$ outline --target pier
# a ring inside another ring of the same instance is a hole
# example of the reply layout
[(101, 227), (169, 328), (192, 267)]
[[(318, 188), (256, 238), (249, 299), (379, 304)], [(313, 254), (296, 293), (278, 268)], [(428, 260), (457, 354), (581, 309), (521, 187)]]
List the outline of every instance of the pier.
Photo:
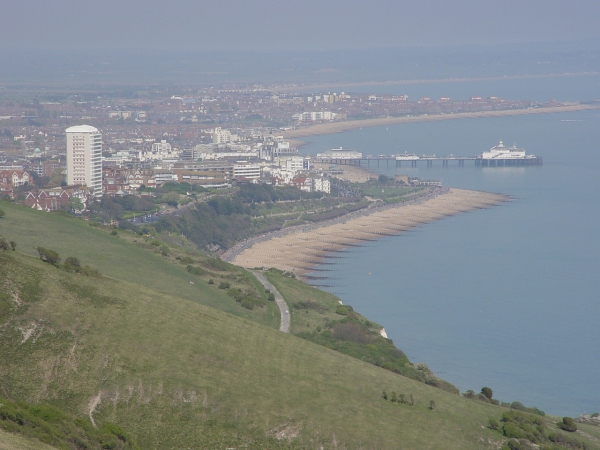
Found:
[(434, 163), (441, 163), (443, 167), (448, 167), (452, 163), (461, 167), (465, 166), (465, 161), (474, 161), (474, 166), (487, 167), (508, 167), (521, 166), (542, 165), (543, 161), (541, 157), (509, 158), (503, 158), (485, 159), (480, 156), (457, 156), (451, 155), (447, 156), (425, 155), (419, 157), (388, 155), (375, 155), (359, 158), (316, 158), (315, 162), (327, 164), (360, 166), (369, 167), (373, 164), (373, 167), (390, 166), (390, 162), (397, 167), (411, 167), (415, 168), (424, 164), (428, 167), (433, 167)]

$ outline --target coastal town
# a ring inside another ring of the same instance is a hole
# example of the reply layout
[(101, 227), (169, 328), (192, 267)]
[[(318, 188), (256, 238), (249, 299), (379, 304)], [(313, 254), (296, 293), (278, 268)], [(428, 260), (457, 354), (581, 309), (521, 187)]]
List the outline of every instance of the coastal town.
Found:
[[(352, 169), (324, 164), (297, 151), (303, 143), (294, 138), (327, 131), (333, 132), (356, 126), (419, 120), (435, 120), (473, 114), (501, 114), (530, 113), (587, 107), (591, 105), (567, 105), (555, 102), (539, 103), (475, 96), (467, 100), (454, 100), (449, 97), (410, 99), (405, 95), (382, 95), (340, 92), (296, 93), (255, 85), (254, 86), (198, 89), (184, 88), (144, 88), (122, 92), (89, 91), (44, 93), (34, 89), (4, 88), (4, 98), (0, 103), (0, 195), (42, 210), (67, 209), (72, 197), (71, 209), (84, 209), (90, 198), (131, 195), (153, 197), (153, 190), (167, 183), (184, 183), (191, 192), (194, 188), (226, 189), (237, 183), (263, 183), (275, 186), (294, 186), (305, 192), (331, 193), (331, 176), (352, 179)], [(88, 123), (101, 138), (101, 155), (95, 159), (95, 170), (101, 172), (93, 187), (81, 180), (67, 180), (69, 153), (65, 143), (66, 129)], [(362, 158), (362, 153), (340, 148), (317, 155), (322, 161)]]

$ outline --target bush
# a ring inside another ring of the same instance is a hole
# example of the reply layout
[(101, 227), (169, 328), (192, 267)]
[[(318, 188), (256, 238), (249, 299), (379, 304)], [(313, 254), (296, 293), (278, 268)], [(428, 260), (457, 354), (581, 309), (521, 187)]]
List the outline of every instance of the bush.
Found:
[(350, 305), (340, 305), (336, 307), (336, 313), (340, 315), (347, 315), (354, 310), (353, 309)]
[(40, 259), (45, 262), (49, 263), (56, 266), (60, 263), (60, 258), (58, 253), (52, 250), (41, 247), (38, 247), (37, 249)]
[(493, 396), (493, 392), (491, 388), (487, 387), (483, 387), (481, 390), (481, 393), (486, 397), (491, 400)]
[(490, 418), (488, 423), (488, 427), (493, 430), (498, 430), (500, 429), (500, 425), (498, 421), (492, 418)]
[(521, 445), (517, 439), (509, 439), (506, 444), (503, 448), (503, 449), (512, 450), (522, 450), (522, 446)]
[(296, 309), (306, 309), (306, 310), (310, 309), (318, 311), (323, 311), (327, 310), (327, 308), (316, 302), (309, 300), (304, 300), (306, 301), (301, 301), (293, 303), (293, 307)]
[(563, 417), (562, 422), (557, 422), (557, 426), (561, 429), (568, 432), (573, 432), (577, 431), (577, 427), (572, 418), (568, 417)]
[(214, 280), (212, 278), (208, 280), (208, 284), (210, 285), (214, 284)]
[(218, 287), (220, 289), (229, 289), (231, 286), (229, 282), (221, 282)]
[(152, 240), (150, 244), (153, 246), (160, 246), (160, 242), (159, 241), (155, 239), (156, 240)]
[(10, 241), (10, 245), (13, 251), (17, 251), (16, 250), (17, 243), (14, 241)]
[(375, 338), (369, 334), (358, 325), (353, 323), (340, 323), (333, 326), (332, 337), (338, 340), (344, 341), (355, 342), (361, 344), (369, 344), (373, 342)]
[(114, 236), (118, 235), (118, 233), (116, 229), (113, 229), (110, 234)]
[(77, 271), (81, 266), (81, 264), (78, 258), (72, 256), (68, 256), (70, 257), (67, 257), (62, 267), (68, 271)]
[(267, 299), (270, 301), (275, 301), (275, 295), (272, 293), (268, 293)]
[[(187, 272), (191, 274), (200, 276), (206, 274), (206, 271), (198, 267), (193, 267), (195, 266), (188, 265), (186, 268)], [(210, 283), (211, 280), (210, 281), (209, 279), (209, 284), (214, 284), (214, 280), (213, 283)]]
[(0, 219), (4, 217), (5, 215), (5, 211), (2, 209), (0, 209)]
[(193, 264), (195, 261), (191, 258), (187, 256), (183, 257), (179, 257), (175, 258), (180, 260), (179, 261), (183, 264)]
[(8, 241), (4, 238), (0, 236), (0, 250), (5, 251), (7, 251), (10, 247), (10, 245)]
[(229, 264), (217, 258), (210, 258), (203, 262), (202, 264), (207, 267), (214, 270), (223, 271), (227, 271), (231, 270)]
[(247, 299), (243, 299), (240, 303), (242, 307), (247, 308), (245, 309), (251, 310), (254, 308), (254, 304), (250, 301)]

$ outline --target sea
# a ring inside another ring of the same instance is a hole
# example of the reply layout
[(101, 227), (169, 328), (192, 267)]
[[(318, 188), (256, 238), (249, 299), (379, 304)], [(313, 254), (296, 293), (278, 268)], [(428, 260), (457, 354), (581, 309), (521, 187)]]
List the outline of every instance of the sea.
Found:
[[(444, 186), (501, 193), (512, 199), (501, 205), (448, 218), (425, 225), (411, 232), (378, 240), (350, 250), (343, 259), (330, 259), (323, 285), (356, 310), (385, 327), (388, 336), (414, 362), (425, 362), (435, 374), (457, 386), (461, 392), (490, 387), (498, 400), (535, 406), (550, 414), (573, 416), (600, 411), (600, 109), (591, 111), (427, 122), (359, 129), (337, 134), (310, 137), (302, 152), (309, 155), (340, 146), (359, 151), (366, 155), (404, 153), (435, 155), (476, 155), (502, 141), (543, 158), (543, 166), (515, 167), (477, 167), (471, 162), (459, 164), (410, 167), (371, 163), (369, 169), (390, 176), (398, 174), (441, 180)], [(600, 99), (600, 75), (421, 83), (345, 88), (353, 92), (405, 94), (411, 98), (448, 96), (454, 99), (467, 99), (473, 95), (537, 101), (580, 101)]]

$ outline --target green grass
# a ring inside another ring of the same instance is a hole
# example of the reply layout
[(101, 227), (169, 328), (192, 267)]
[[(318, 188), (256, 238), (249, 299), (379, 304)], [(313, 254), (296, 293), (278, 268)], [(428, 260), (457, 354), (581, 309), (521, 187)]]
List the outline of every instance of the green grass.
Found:
[(68, 450), (72, 448), (95, 450), (108, 449), (121, 449), (138, 450), (139, 448), (123, 429), (117, 425), (108, 423), (99, 428), (94, 427), (89, 421), (82, 418), (76, 418), (65, 413), (52, 405), (44, 404), (34, 406), (21, 401), (15, 402), (0, 398), (0, 429), (32, 438), (60, 449)]
[[(0, 234), (18, 242), (17, 252), (0, 252), (0, 291), (3, 295), (0, 311), (0, 395), (34, 405), (48, 404), (82, 420), (93, 418), (99, 427), (116, 422), (144, 449), (228, 448), (418, 449), (499, 449), (505, 438), (487, 427), (489, 417), (499, 420), (505, 408), (460, 397), (276, 329), (258, 323), (254, 311), (246, 311), (216, 285), (221, 279), (260, 292), (260, 286), (243, 270), (222, 271), (192, 251), (173, 246), (167, 258), (157, 253), (149, 243), (134, 243), (135, 235), (114, 235), (67, 218), (2, 204), (8, 215), (0, 221)], [(268, 273), (270, 280), (291, 304), (293, 332), (314, 331), (322, 317), (339, 318), (337, 298), (291, 279)], [(63, 258), (72, 254), (109, 277), (94, 278), (71, 273), (41, 261), (31, 249), (34, 244), (57, 250)], [(414, 407), (383, 400), (382, 391), (415, 397)], [(209, 273), (192, 277), (178, 259), (186, 255)], [(3, 443), (5, 434), (0, 432), (0, 448), (27, 449), (28, 441)], [(309, 301), (308, 314), (293, 303)], [(214, 285), (204, 284), (207, 276), (219, 276)], [(241, 311), (228, 315), (225, 302)], [(138, 271), (126, 267), (140, 257)], [(437, 404), (434, 412), (428, 408), (431, 399)], [(600, 448), (590, 438), (590, 448)]]
[(5, 431), (0, 428), (0, 449), (5, 450), (54, 450), (57, 449), (41, 442), (37, 439), (32, 437), (28, 437)]
[[(500, 417), (502, 408), (464, 399), (312, 343), (190, 301), (169, 296), (123, 281), (108, 279), (96, 280), (65, 272), (35, 259), (11, 252), (0, 253), (0, 283), (4, 292), (21, 295), (20, 286), (35, 274), (43, 291), (38, 300), (25, 302), (11, 311), (7, 324), (0, 329), (0, 378), (4, 395), (33, 403), (46, 402), (84, 418), (95, 395), (102, 398), (93, 416), (98, 424), (116, 422), (131, 434), (141, 448), (220, 448), (248, 442), (251, 448), (288, 448), (286, 442), (273, 439), (278, 429), (298, 434), (291, 448), (315, 447), (334, 448), (334, 441), (341, 448), (396, 448), (400, 441), (404, 448), (476, 449), (483, 448), (480, 441), (499, 440), (486, 426), (489, 417)], [(380, 397), (383, 390), (414, 395), (417, 404), (413, 407), (386, 402)], [(98, 304), (85, 292), (120, 300)], [(431, 399), (436, 400), (436, 412), (427, 409)], [(25, 341), (26, 330), (33, 330)]]
[[(291, 317), (291, 327), (290, 332), (296, 334), (316, 331), (318, 327), (324, 328), (329, 321), (339, 320), (341, 316), (335, 312), (340, 303), (338, 297), (310, 286), (307, 284), (292, 278), (284, 276), (279, 272), (275, 270), (271, 270), (263, 273), (266, 277), (280, 292), (288, 304)], [(370, 322), (373, 329), (381, 329), (382, 327), (374, 322)]]
[[(17, 251), (33, 256), (37, 256), (36, 248), (39, 246), (57, 251), (63, 260), (68, 256), (76, 256), (81, 262), (82, 266), (88, 265), (108, 277), (138, 284), (160, 292), (195, 301), (236, 315), (243, 316), (275, 328), (279, 327), (279, 316), (275, 305), (270, 304), (263, 308), (256, 308), (251, 311), (243, 308), (216, 286), (221, 278), (244, 288), (250, 286), (249, 275), (243, 269), (230, 266), (230, 272), (212, 270), (211, 275), (204, 277), (197, 277), (187, 272), (186, 267), (175, 260), (175, 256), (186, 254), (184, 250), (173, 244), (169, 257), (161, 256), (161, 246), (156, 247), (149, 244), (155, 237), (141, 237), (129, 231), (119, 230), (117, 236), (110, 235), (110, 228), (94, 227), (82, 220), (60, 214), (42, 212), (10, 203), (0, 201), (0, 208), (6, 211), (5, 217), (0, 220), (0, 236), (4, 236), (7, 240), (17, 242)], [(207, 258), (188, 249), (187, 252), (199, 261), (206, 261)], [(207, 280), (214, 277), (215, 285), (209, 285)]]

